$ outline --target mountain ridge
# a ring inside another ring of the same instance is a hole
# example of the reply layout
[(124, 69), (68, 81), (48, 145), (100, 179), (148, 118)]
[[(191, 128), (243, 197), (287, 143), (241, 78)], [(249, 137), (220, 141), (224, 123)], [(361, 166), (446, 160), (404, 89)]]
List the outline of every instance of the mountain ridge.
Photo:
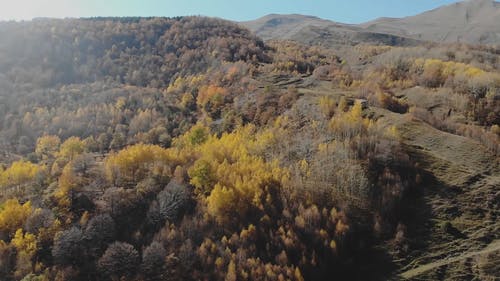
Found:
[(361, 43), (391, 45), (415, 45), (420, 43), (413, 39), (391, 34), (375, 32), (361, 28), (357, 25), (341, 23), (310, 16), (293, 14), (285, 15), (270, 14), (254, 21), (240, 22), (240, 24), (249, 29), (264, 40), (291, 40), (313, 45), (355, 45)]
[[(310, 16), (293, 14), (287, 15), (271, 14), (253, 21), (248, 21), (239, 23), (254, 32), (265, 40), (274, 39), (288, 39), (310, 44), (310, 38), (316, 36), (312, 43), (321, 43), (336, 42), (338, 38), (347, 37), (351, 44), (363, 43), (387, 43), (376, 39), (376, 34), (382, 34), (396, 38), (403, 42), (417, 44), (415, 40), (423, 42), (483, 44), (500, 45), (500, 26), (496, 23), (500, 22), (500, 3), (493, 0), (468, 0), (439, 7), (416, 15), (401, 18), (381, 17), (374, 20), (358, 24), (346, 24)], [(319, 28), (329, 34), (311, 32), (311, 27)], [(359, 40), (361, 34), (371, 34), (366, 42)]]

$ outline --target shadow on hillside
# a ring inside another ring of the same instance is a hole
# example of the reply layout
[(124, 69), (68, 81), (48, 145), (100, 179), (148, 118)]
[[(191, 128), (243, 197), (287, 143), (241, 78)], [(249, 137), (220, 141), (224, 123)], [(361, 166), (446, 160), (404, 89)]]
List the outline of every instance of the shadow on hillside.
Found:
[[(417, 258), (425, 256), (429, 254), (429, 250), (436, 239), (438, 224), (437, 214), (433, 212), (433, 210), (429, 196), (435, 196), (446, 200), (453, 195), (450, 191), (454, 189), (439, 181), (431, 172), (419, 168), (418, 172), (421, 177), (421, 183), (417, 186), (409, 189), (405, 195), (401, 205), (399, 217), (401, 224), (405, 226), (404, 237), (402, 242), (395, 242), (396, 238), (389, 238), (389, 240), (381, 241), (379, 245), (374, 247), (369, 251), (357, 255), (354, 264), (359, 265), (356, 269), (351, 271), (351, 277), (343, 280), (402, 280), (399, 275), (404, 268)], [(413, 160), (418, 161), (417, 156)]]
[[(407, 146), (407, 151), (411, 158), (415, 163), (424, 164), (418, 171), (421, 177), (421, 184), (410, 190), (406, 197), (404, 204), (406, 204), (405, 212), (402, 215), (402, 222), (406, 227), (405, 237), (408, 248), (403, 252), (395, 252), (394, 259), (398, 261), (397, 267), (392, 273), (391, 280), (397, 280), (401, 278), (397, 274), (415, 260), (426, 256), (433, 253), (428, 251), (438, 240), (443, 239), (442, 235), (447, 235), (438, 231), (440, 224), (440, 218), (443, 214), (436, 213), (432, 205), (432, 200), (444, 200), (450, 203), (449, 209), (439, 211), (453, 213), (458, 212), (457, 206), (452, 206), (453, 197), (455, 197), (460, 190), (438, 180), (429, 169), (426, 169), (425, 162), (426, 157), (425, 152)], [(444, 231), (449, 234), (453, 235), (452, 231)], [(460, 236), (461, 234), (455, 234)]]

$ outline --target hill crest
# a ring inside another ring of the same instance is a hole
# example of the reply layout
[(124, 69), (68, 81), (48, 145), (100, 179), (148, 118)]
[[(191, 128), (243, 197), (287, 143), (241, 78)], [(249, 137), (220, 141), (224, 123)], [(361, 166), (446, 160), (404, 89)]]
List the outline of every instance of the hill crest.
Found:
[[(311, 16), (297, 15), (283, 15), (271, 14), (253, 21), (242, 22), (241, 24), (248, 28), (259, 36), (266, 40), (273, 39), (290, 39), (306, 43), (311, 43), (311, 37), (317, 36), (316, 41), (336, 41), (340, 37), (347, 37), (353, 43), (360, 43), (352, 38), (369, 38), (369, 42), (360, 42), (364, 43), (385, 43), (383, 42), (371, 42), (374, 36), (360, 36), (360, 34), (370, 34), (391, 36), (422, 41), (429, 41), (443, 43), (454, 43), (459, 42), (473, 44), (487, 44), (496, 45), (500, 44), (500, 3), (493, 0), (466, 0), (430, 10), (417, 15), (400, 18), (383, 17), (360, 24), (344, 24)], [(317, 34), (311, 33), (312, 28), (319, 28), (324, 31)]]

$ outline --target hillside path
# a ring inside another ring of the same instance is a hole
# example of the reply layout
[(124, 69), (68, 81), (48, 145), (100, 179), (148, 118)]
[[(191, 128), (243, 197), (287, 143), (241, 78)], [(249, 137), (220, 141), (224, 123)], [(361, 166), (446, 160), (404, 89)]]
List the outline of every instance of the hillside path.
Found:
[(446, 258), (441, 260), (426, 264), (407, 271), (402, 273), (401, 276), (404, 279), (409, 279), (417, 276), (430, 270), (446, 265), (466, 259), (472, 257), (479, 255), (487, 254), (493, 252), (500, 251), (500, 240), (496, 240), (490, 244), (485, 248), (483, 250), (466, 253), (464, 253), (459, 256)]

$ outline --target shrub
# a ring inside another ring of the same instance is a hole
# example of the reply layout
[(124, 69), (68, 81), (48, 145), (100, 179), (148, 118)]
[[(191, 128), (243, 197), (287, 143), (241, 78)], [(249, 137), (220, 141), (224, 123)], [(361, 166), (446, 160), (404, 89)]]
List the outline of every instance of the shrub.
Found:
[(403, 102), (396, 98), (386, 93), (380, 92), (376, 93), (378, 104), (382, 107), (394, 112), (403, 114), (404, 113), (408, 112), (409, 107), (407, 103)]
[(113, 218), (108, 214), (103, 214), (95, 217), (90, 220), (87, 224), (83, 237), (88, 246), (92, 252), (96, 254), (100, 253), (106, 245), (112, 241), (115, 235), (115, 224)]
[(143, 273), (146, 280), (165, 280), (163, 275), (165, 270), (165, 261), (167, 253), (164, 247), (158, 242), (154, 242), (144, 249), (142, 256), (142, 263), (141, 268)]
[(83, 248), (83, 234), (81, 230), (73, 226), (70, 230), (63, 231), (56, 233), (52, 250), (52, 254), (55, 262), (61, 265), (75, 265), (83, 262), (82, 254)]
[(140, 257), (136, 249), (131, 245), (126, 243), (120, 242), (115, 242), (109, 246), (103, 255), (98, 262), (98, 268), (101, 273), (106, 276), (114, 280), (119, 280), (124, 277), (126, 278), (130, 277), (135, 274), (139, 266)]

